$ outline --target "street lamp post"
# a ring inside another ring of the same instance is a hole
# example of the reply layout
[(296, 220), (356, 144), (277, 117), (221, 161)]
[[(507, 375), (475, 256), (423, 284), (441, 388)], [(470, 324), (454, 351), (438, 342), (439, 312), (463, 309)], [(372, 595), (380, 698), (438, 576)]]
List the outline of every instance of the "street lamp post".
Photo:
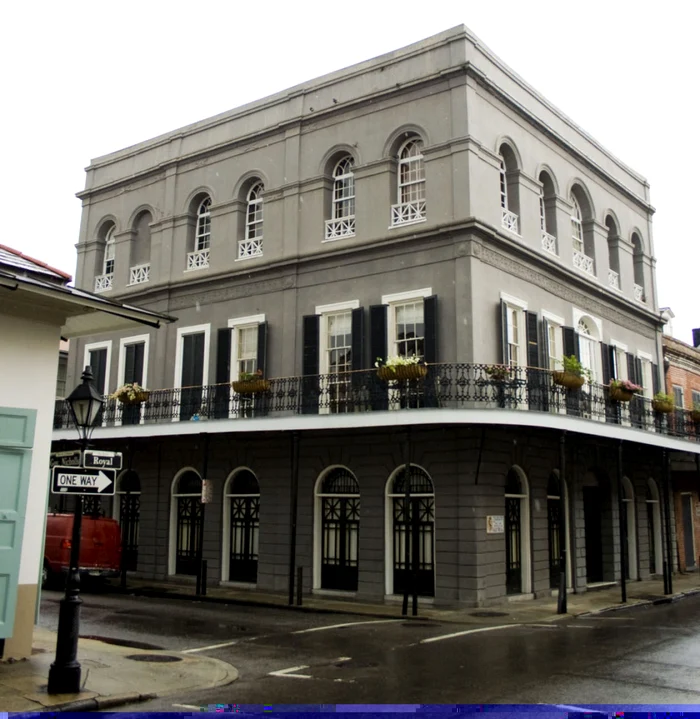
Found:
[[(69, 567), (64, 598), (60, 602), (58, 629), (55, 660), (50, 667), (48, 681), (48, 694), (79, 693), (81, 680), (81, 667), (77, 659), (81, 599), (79, 565), (82, 516), (82, 495), (76, 495)], [(69, 405), (72, 417), (79, 434), (83, 457), (91, 433), (104, 402), (92, 383), (93, 377), (90, 366), (86, 366), (81, 378), (83, 383), (78, 385), (66, 400)]]

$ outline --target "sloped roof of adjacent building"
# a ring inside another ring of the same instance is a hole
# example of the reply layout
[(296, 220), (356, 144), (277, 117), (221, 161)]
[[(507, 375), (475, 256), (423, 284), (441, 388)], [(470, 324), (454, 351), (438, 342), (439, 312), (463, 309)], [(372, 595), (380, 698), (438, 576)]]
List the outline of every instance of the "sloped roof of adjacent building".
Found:
[(63, 284), (70, 283), (72, 276), (47, 264), (6, 245), (0, 244), (0, 266), (10, 267), (19, 272), (27, 272), (44, 276), (49, 277)]

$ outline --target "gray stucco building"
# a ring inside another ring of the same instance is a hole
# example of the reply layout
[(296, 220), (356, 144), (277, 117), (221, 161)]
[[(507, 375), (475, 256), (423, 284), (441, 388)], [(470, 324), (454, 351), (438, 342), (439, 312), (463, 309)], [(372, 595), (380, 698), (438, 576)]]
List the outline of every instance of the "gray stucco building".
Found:
[[(427, 601), (477, 605), (549, 593), (558, 581), (559, 525), (565, 517), (569, 586), (580, 592), (595, 583), (619, 580), (623, 558), (630, 580), (661, 573), (666, 548), (662, 522), (664, 461), (700, 451), (694, 426), (687, 415), (655, 413), (651, 398), (660, 389), (661, 323), (657, 305), (649, 186), (507, 67), (463, 26), (93, 161), (86, 172), (76, 285), (177, 317), (176, 324), (136, 336), (105, 334), (71, 344), (68, 388), (89, 363), (104, 394), (131, 380), (149, 388), (148, 400), (130, 407), (110, 399), (94, 437), (96, 446), (124, 451), (129, 464), (121, 484), (141, 494), (118, 495), (111, 511), (128, 525), (130, 568), (146, 577), (193, 576), (203, 556), (209, 563), (209, 581), (283, 591), (289, 586), (290, 514), (297, 502), (295, 565), (304, 567), (304, 590), (391, 601), (409, 581), (405, 548), (407, 530), (414, 541), (418, 587)], [(580, 389), (562, 386), (562, 356), (576, 356), (591, 377)], [(628, 380), (641, 387), (628, 402), (610, 395), (610, 380)], [(427, 363), (396, 371), (375, 368), (392, 357), (414, 357)], [(64, 410), (57, 406), (55, 447), (73, 438)], [(407, 518), (404, 471), (409, 454), (412, 468)], [(202, 516), (202, 475), (212, 496)], [(618, 451), (621, 442), (623, 478), (618, 496)]]

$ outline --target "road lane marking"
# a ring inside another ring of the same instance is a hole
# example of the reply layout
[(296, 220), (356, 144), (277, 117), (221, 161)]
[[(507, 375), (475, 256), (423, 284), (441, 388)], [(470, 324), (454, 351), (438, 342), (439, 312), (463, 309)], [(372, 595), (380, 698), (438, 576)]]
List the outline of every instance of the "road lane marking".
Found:
[(475, 633), (497, 630), (521, 626), (518, 624), (511, 624), (509, 625), (502, 625), (472, 629), (440, 636), (427, 638), (419, 641), (420, 644), (424, 644), (467, 635)]
[(301, 670), (309, 668), (309, 665), (301, 665), (281, 670), (275, 671), (268, 674), (270, 676), (285, 677), (294, 678), (311, 679), (314, 678), (310, 675), (299, 674), (293, 673)]
[(243, 641), (251, 641), (261, 638), (259, 637), (247, 637), (242, 639), (241, 638), (227, 642), (206, 646), (202, 647), (198, 647), (185, 650), (179, 653), (190, 654), (198, 652), (223, 648), (235, 645)]
[(584, 707), (568, 705), (555, 704), (553, 705), (541, 704), (541, 706), (551, 706), (567, 711), (572, 711), (590, 713), (598, 714), (599, 713), (604, 713), (596, 710)]
[(389, 619), (385, 620), (377, 620), (354, 622), (345, 623), (327, 626), (315, 627), (302, 630), (298, 630), (290, 633), (295, 635), (320, 631), (329, 630), (353, 626), (373, 624), (401, 622), (401, 619)]
[(175, 703), (171, 705), (174, 707), (189, 709), (199, 711), (201, 710), (201, 707), (192, 705)]
[(343, 662), (350, 661), (351, 659), (351, 657), (340, 657), (332, 661), (332, 663)]
[(591, 630), (595, 630), (597, 627), (582, 625), (575, 625), (571, 624), (573, 625), (568, 625), (567, 628), (584, 629)]

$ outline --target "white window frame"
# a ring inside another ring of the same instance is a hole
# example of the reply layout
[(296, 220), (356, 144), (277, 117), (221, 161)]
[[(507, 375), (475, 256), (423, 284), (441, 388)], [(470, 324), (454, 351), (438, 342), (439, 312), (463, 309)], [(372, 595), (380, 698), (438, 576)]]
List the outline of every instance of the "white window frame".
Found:
[[(90, 365), (89, 356), (91, 350), (107, 349), (105, 372), (105, 385), (102, 389), (101, 393), (103, 397), (109, 394), (109, 388), (111, 364), (112, 345), (113, 343), (111, 339), (103, 341), (86, 344), (84, 348), (82, 372), (86, 366)], [(99, 392), (101, 388), (96, 388)]]
[[(260, 483), (257, 475), (249, 466), (239, 466), (232, 470), (225, 481), (222, 494), (223, 504), (223, 520), (221, 566), (221, 582), (225, 583), (229, 586), (247, 588), (255, 588), (258, 583), (236, 581), (230, 579), (230, 570), (229, 559), (230, 555), (231, 515), (231, 503), (230, 501), (232, 497), (256, 497), (260, 498), (260, 491), (256, 494), (235, 494), (229, 490), (237, 474), (246, 471), (250, 472), (258, 482), (258, 489), (260, 489)], [(260, 539), (260, 529), (258, 526), (258, 544)]]
[(628, 346), (614, 339), (610, 339), (610, 344), (614, 349), (614, 357), (615, 367), (614, 378), (620, 380), (629, 380), (626, 356), (621, 362), (620, 353), (627, 354), (628, 352)]
[[(238, 379), (238, 362), (239, 340), (239, 331), (256, 327), (265, 322), (265, 314), (256, 314), (258, 315), (245, 316), (229, 319), (227, 325), (231, 333), (229, 368), (229, 383)], [(245, 405), (249, 402), (236, 393), (231, 386), (230, 391), (230, 396), (234, 401), (230, 402), (229, 418), (233, 418), (247, 416), (247, 410), (243, 411)], [(259, 361), (259, 359), (256, 352), (256, 360)]]
[[(565, 325), (565, 319), (546, 310), (541, 310), (541, 317), (546, 320), (549, 326), (556, 329), (554, 354), (547, 336), (548, 351), (549, 355), (547, 358), (547, 369), (552, 370), (561, 370), (560, 363), (564, 353), (563, 348), (563, 334), (562, 329)], [(554, 367), (550, 367), (550, 359), (554, 358)]]
[[(208, 196), (202, 199), (197, 209), (197, 217), (195, 231), (194, 251), (199, 252), (210, 248), (211, 240), (211, 206), (212, 202), (211, 197)], [(202, 212), (202, 207), (206, 204), (206, 208)]]
[[(355, 217), (355, 204), (354, 163), (352, 156), (348, 154), (340, 159), (336, 164), (333, 171), (333, 184), (332, 207), (331, 220), (337, 220), (350, 219)], [(352, 181), (352, 193), (346, 197), (336, 198), (336, 188), (339, 186), (345, 188), (347, 179)], [(346, 214), (341, 214), (338, 209), (344, 207), (351, 204), (353, 212)], [(339, 174), (339, 170), (344, 163), (351, 169)]]
[[(211, 323), (177, 328), (176, 353), (173, 388), (178, 389), (182, 387), (181, 380), (183, 356), (183, 338), (188, 335), (204, 333), (204, 348), (202, 388), (203, 386), (202, 403), (206, 398), (206, 389), (209, 379), (209, 365), (210, 345)], [(180, 421), (179, 409), (174, 402), (172, 420), (173, 422)]]
[[(125, 370), (125, 358), (127, 346), (144, 343), (144, 351), (142, 381), (142, 386), (148, 387), (148, 368), (150, 341), (150, 334), (143, 334), (120, 339), (119, 348), (117, 386), (122, 386), (125, 382), (124, 374)], [(123, 407), (121, 403), (117, 403), (115, 422), (115, 426), (120, 426), (122, 421), (122, 413)], [(145, 407), (141, 403), (140, 408), (141, 418), (139, 423), (143, 424), (144, 420)]]
[[(521, 487), (521, 494), (504, 493), (504, 499), (515, 498), (520, 500), (520, 519), (521, 553), (520, 559), (521, 571), (521, 593), (517, 595), (506, 595), (507, 601), (515, 601), (509, 597), (519, 597), (531, 595), (533, 591), (532, 584), (532, 556), (531, 533), (530, 498), (530, 489), (528, 477), (519, 465), (513, 465), (508, 469), (514, 469), (519, 476)], [(505, 542), (509, 539), (504, 534)]]
[(177, 497), (197, 496), (201, 497), (201, 494), (197, 495), (191, 494), (175, 494), (174, 491), (177, 486), (182, 475), (190, 471), (195, 472), (202, 480), (201, 474), (198, 470), (191, 466), (185, 466), (178, 471), (172, 481), (170, 487), (170, 515), (168, 539), (168, 576), (176, 576), (177, 527)]
[(527, 367), (527, 354), (525, 317), (524, 313), (528, 311), (528, 303), (525, 301), (501, 291), (500, 296), (501, 301), (506, 305), (508, 310), (516, 310), (518, 319), (518, 343), (511, 342), (512, 335), (510, 322), (507, 327), (508, 341), (509, 345), (514, 344), (518, 347), (518, 360), (516, 364), (510, 366)]
[[(103, 261), (103, 275), (112, 275), (114, 274), (116, 242), (115, 238), (116, 228), (113, 224), (105, 235), (105, 241)], [(107, 270), (107, 264), (110, 260), (112, 264), (111, 272)]]
[(585, 255), (585, 242), (583, 228), (583, 213), (580, 204), (573, 194), (570, 197), (572, 206), (571, 221), (571, 233), (573, 250)]
[[(249, 190), (246, 196), (245, 238), (246, 241), (255, 240), (263, 240), (264, 233), (263, 198), (262, 196), (265, 190), (263, 181), (259, 180), (254, 183)], [(250, 216), (252, 208), (255, 218), (260, 211), (260, 219), (250, 221)], [(250, 199), (256, 189), (258, 191), (255, 197)], [(259, 228), (260, 234), (257, 233)]]
[(387, 306), (387, 354), (389, 357), (397, 355), (396, 326), (395, 313), (393, 310), (395, 306), (417, 300), (426, 298), (432, 296), (432, 288), (431, 287), (386, 295), (382, 296), (380, 303)]
[[(398, 152), (397, 181), (397, 204), (404, 204), (414, 202), (425, 201), (426, 180), (425, 171), (424, 144), (422, 138), (418, 137), (411, 137), (404, 142)], [(401, 182), (401, 169), (403, 165), (409, 166), (414, 165), (422, 164), (423, 175), (422, 179), (405, 182)], [(407, 200), (403, 198), (403, 190), (415, 185), (422, 185), (422, 197), (415, 200)], [(415, 155), (404, 155), (409, 145), (415, 145), (420, 152)]]

